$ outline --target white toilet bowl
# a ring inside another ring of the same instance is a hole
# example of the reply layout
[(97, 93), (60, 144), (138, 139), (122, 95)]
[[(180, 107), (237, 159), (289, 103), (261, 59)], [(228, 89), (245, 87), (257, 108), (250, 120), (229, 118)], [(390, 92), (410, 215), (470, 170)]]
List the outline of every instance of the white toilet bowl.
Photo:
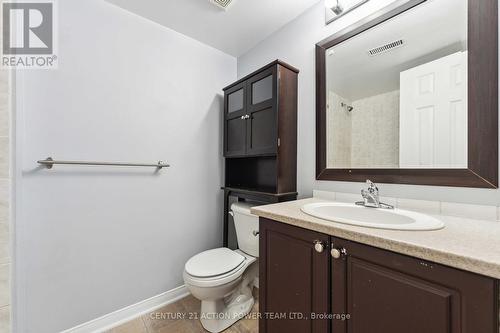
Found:
[(249, 313), (253, 307), (254, 301), (252, 293), (254, 282), (258, 276), (258, 218), (250, 213), (250, 203), (237, 203), (232, 205), (236, 230), (240, 249), (234, 251), (227, 248), (219, 248), (206, 251), (194, 256), (186, 263), (183, 275), (185, 284), (194, 297), (201, 300), (200, 320), (204, 328), (210, 332), (221, 332)]

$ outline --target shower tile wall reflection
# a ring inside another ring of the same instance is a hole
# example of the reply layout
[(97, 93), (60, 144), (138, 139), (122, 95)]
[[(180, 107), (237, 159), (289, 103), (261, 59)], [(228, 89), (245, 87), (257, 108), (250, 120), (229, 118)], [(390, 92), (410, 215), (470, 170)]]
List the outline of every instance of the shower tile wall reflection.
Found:
[[(338, 168), (399, 168), (399, 90), (394, 91), (357, 100), (352, 102), (330, 91), (330, 100), (328, 104), (327, 120), (329, 131), (327, 131), (328, 165), (334, 166)], [(342, 103), (351, 106), (352, 110), (348, 111), (347, 107), (341, 107)]]

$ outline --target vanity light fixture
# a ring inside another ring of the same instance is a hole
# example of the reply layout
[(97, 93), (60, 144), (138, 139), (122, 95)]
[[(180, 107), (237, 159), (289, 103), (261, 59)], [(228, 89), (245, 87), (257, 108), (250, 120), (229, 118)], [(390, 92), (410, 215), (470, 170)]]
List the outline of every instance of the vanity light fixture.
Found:
[(326, 0), (327, 8), (331, 8), (329, 9), (334, 12), (337, 16), (343, 13), (344, 10), (340, 0)]
[(365, 3), (370, 0), (325, 0), (325, 18), (326, 24), (330, 23)]

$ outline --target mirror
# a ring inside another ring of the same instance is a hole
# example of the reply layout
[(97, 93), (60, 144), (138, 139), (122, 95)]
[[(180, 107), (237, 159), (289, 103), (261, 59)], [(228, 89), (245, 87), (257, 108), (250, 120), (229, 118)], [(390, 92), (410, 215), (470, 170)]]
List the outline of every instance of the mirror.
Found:
[(467, 168), (467, 0), (441, 0), (425, 2), (367, 31), (326, 50), (327, 106), (327, 168)]
[(317, 179), (360, 181), (368, 178), (380, 182), (456, 186), (497, 187), (498, 181), (498, 4), (496, 0), (398, 0), (391, 5), (324, 40), (316, 45), (317, 119)]

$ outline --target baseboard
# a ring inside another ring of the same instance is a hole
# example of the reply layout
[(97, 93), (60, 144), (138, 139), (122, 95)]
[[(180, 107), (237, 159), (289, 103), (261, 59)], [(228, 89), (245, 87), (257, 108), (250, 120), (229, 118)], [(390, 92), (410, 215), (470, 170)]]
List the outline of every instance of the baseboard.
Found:
[(153, 311), (187, 296), (190, 293), (184, 285), (179, 287), (126, 307), (85, 323), (64, 331), (60, 333), (97, 333), (105, 331), (118, 326), (142, 315)]

